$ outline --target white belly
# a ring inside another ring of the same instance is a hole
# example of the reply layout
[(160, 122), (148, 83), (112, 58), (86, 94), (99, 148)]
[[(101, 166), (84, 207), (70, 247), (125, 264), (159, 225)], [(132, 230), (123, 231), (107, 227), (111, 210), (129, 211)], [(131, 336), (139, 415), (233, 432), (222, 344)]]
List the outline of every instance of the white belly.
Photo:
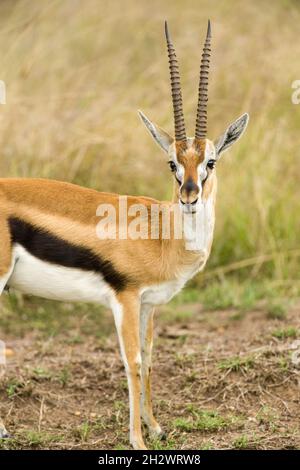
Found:
[(109, 306), (114, 295), (112, 290), (99, 274), (78, 269), (65, 267), (43, 261), (33, 256), (25, 250), (22, 246), (17, 245), (14, 249), (14, 256), (15, 264), (11, 275), (7, 283), (11, 287), (18, 289), (22, 292), (50, 299), (65, 301), (72, 301), (95, 302)]
[(184, 286), (185, 282), (184, 280), (179, 281), (175, 280), (173, 281), (163, 282), (163, 283), (146, 287), (141, 290), (141, 303), (144, 304), (157, 305), (161, 305), (165, 304), (171, 300), (173, 296), (175, 296), (181, 289)]

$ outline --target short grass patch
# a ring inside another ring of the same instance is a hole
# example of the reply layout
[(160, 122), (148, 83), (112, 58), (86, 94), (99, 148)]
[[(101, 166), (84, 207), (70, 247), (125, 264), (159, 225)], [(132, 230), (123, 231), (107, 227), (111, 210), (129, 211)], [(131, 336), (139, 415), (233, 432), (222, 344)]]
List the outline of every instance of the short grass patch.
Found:
[(297, 328), (293, 327), (286, 327), (288, 328), (277, 329), (272, 332), (272, 336), (278, 339), (284, 339), (282, 340), (289, 338), (295, 338), (299, 335), (299, 331)]
[(233, 448), (238, 449), (247, 449), (249, 445), (249, 440), (247, 436), (243, 435), (242, 435), (240, 436), (239, 436), (235, 439), (234, 439), (232, 443), (233, 447)]
[(212, 410), (203, 410), (197, 409), (194, 405), (190, 405), (186, 408), (190, 415), (186, 418), (181, 417), (174, 419), (174, 427), (182, 431), (189, 432), (197, 431), (205, 433), (216, 432), (241, 423), (240, 418), (233, 416), (223, 416), (216, 411)]
[(243, 357), (237, 356), (235, 357), (227, 358), (220, 361), (217, 366), (219, 370), (224, 370), (234, 372), (244, 371), (248, 371), (249, 369), (254, 367), (255, 363), (255, 361), (254, 357), (250, 356)]
[(275, 302), (271, 302), (267, 307), (267, 316), (269, 319), (276, 320), (285, 320), (287, 316), (287, 307), (282, 303)]

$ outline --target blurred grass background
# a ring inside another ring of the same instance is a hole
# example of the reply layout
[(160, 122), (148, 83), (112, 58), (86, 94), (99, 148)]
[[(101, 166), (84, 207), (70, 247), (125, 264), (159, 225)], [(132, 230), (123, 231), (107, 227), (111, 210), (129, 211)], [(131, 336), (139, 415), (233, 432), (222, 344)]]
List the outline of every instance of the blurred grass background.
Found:
[[(211, 256), (204, 272), (200, 274), (169, 304), (160, 308), (156, 342), (155, 374), (162, 365), (165, 372), (155, 380), (171, 393), (175, 378), (187, 382), (173, 398), (174, 403), (159, 412), (174, 428), (163, 448), (186, 448), (185, 425), (191, 440), (197, 436), (189, 421), (182, 419), (183, 402), (191, 401), (198, 411), (197, 422), (203, 415), (203, 406), (217, 407), (211, 416), (216, 424), (222, 402), (215, 401), (219, 385), (230, 409), (241, 410), (246, 424), (234, 437), (216, 432), (216, 445), (204, 434), (203, 447), (246, 448), (272, 446), (278, 437), (278, 448), (293, 448), (294, 434), (299, 435), (293, 410), (297, 401), (295, 371), (290, 363), (291, 348), (288, 343), (299, 336), (299, 327), (292, 306), (299, 310), (300, 286), (300, 221), (300, 106), (292, 104), (292, 83), (300, 77), (300, 0), (150, 0), (0, 0), (0, 79), (6, 82), (7, 104), (0, 107), (0, 177), (44, 177), (69, 181), (99, 190), (150, 196), (167, 200), (172, 195), (172, 182), (165, 156), (154, 143), (136, 114), (139, 108), (166, 130), (174, 132), (163, 21), (167, 18), (180, 63), (187, 130), (191, 136), (194, 131), (201, 52), (208, 18), (212, 20), (213, 48), (209, 90), (209, 138), (216, 139), (241, 113), (250, 112), (250, 123), (243, 137), (218, 163), (218, 193), (215, 237)], [(2, 414), (16, 439), (3, 443), (4, 448), (36, 448), (88, 446), (95, 435), (97, 448), (106, 431), (83, 419), (89, 411), (89, 400), (82, 400), (82, 415), (72, 418), (72, 406), (78, 411), (82, 389), (87, 397), (96, 385), (100, 392), (107, 385), (115, 402), (110, 426), (118, 436), (118, 444), (127, 443), (127, 431), (119, 417), (126, 409), (124, 380), (119, 383), (119, 393), (113, 386), (114, 342), (109, 341), (114, 328), (112, 316), (97, 305), (59, 303), (11, 292), (0, 299), (0, 337), (8, 344), (8, 374), (0, 383)], [(260, 404), (267, 403), (265, 391), (278, 418), (261, 418)], [(165, 409), (177, 412), (181, 404), (180, 417), (173, 425)], [(51, 415), (51, 423), (41, 421), (44, 399), (46, 404), (45, 415)], [(203, 331), (189, 344), (189, 333), (198, 328)], [(248, 374), (246, 369), (251, 358), (255, 358), (255, 369)], [(228, 373), (235, 368), (243, 375), (230, 379)], [(61, 414), (61, 398), (68, 413), (66, 422)], [(251, 321), (255, 327), (255, 342), (248, 330)], [(110, 416), (110, 404), (103, 407), (106, 416)], [(182, 441), (173, 433), (181, 427)], [(236, 401), (229, 401), (237, 385)], [(102, 405), (96, 395), (93, 407)], [(248, 311), (252, 317), (244, 324)]]
[(260, 283), (269, 280), (277, 287), (288, 286), (293, 294), (298, 290), (300, 249), (299, 238), (300, 181), (299, 150), (300, 107), (291, 103), (292, 82), (300, 78), (299, 63), (300, 45), (299, 40), (300, 4), (295, 0), (255, 0), (248, 2), (233, 0), (152, 0), (115, 0), (17, 1), (1, 0), (0, 5), (0, 79), (5, 81), (7, 89), (7, 104), (0, 107), (0, 176), (44, 177), (65, 180), (104, 191), (147, 195), (152, 197), (166, 199), (171, 197), (172, 183), (164, 156), (151, 140), (138, 118), (136, 111), (139, 107), (152, 119), (172, 133), (173, 128), (167, 58), (163, 30), (163, 20), (167, 18), (180, 62), (184, 103), (188, 133), (192, 135), (194, 128), (200, 58), (208, 18), (212, 20), (213, 42), (212, 65), (209, 92), (209, 138), (214, 139), (234, 120), (245, 111), (250, 112), (250, 124), (243, 138), (224, 157), (218, 166), (219, 188), (215, 239), (211, 258), (204, 275), (200, 275), (193, 283), (198, 286), (216, 276), (222, 282), (223, 275)]

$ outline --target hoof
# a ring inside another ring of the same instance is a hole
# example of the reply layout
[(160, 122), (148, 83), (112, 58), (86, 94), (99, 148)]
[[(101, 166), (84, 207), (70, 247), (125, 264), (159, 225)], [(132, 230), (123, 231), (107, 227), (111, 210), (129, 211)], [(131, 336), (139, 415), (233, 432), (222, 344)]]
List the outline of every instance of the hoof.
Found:
[(162, 433), (158, 435), (158, 438), (163, 441), (166, 441), (167, 439), (167, 433), (165, 432), (160, 432)]
[(164, 432), (156, 433), (158, 432), (151, 432), (149, 433), (150, 437), (150, 438), (162, 441), (166, 441), (167, 439), (167, 434)]
[(167, 439), (167, 435), (166, 433), (162, 431), (161, 427), (158, 424), (158, 426), (152, 429), (149, 429), (149, 434), (151, 438), (162, 440), (166, 440)]

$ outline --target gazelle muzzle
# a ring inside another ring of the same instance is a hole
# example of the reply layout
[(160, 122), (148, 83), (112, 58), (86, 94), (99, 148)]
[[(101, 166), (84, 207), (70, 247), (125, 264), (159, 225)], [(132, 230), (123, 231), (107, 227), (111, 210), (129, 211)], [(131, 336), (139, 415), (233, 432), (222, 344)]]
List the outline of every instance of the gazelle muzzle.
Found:
[(187, 205), (185, 204), (190, 204), (195, 205), (197, 202), (199, 197), (200, 189), (198, 185), (191, 179), (193, 178), (189, 178), (182, 186), (180, 189), (180, 200), (182, 204)]

